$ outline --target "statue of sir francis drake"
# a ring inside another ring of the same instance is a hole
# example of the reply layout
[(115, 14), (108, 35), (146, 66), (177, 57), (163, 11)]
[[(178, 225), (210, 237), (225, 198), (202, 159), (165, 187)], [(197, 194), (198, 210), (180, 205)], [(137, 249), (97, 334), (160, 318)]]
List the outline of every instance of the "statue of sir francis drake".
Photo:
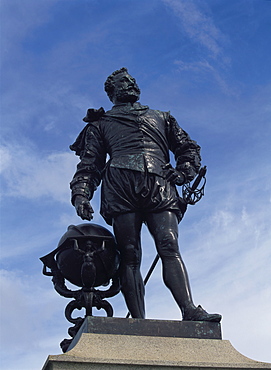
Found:
[[(142, 224), (145, 223), (155, 242), (157, 252), (162, 261), (164, 282), (171, 292), (182, 313), (183, 320), (220, 322), (221, 315), (208, 313), (200, 306), (194, 306), (187, 271), (179, 251), (178, 242), (178, 225), (187, 209), (187, 202), (179, 196), (176, 186), (187, 184), (195, 178), (200, 169), (200, 148), (178, 124), (170, 113), (152, 109), (139, 103), (140, 90), (135, 80), (128, 72), (125, 67), (110, 74), (105, 83), (105, 90), (114, 105), (110, 111), (89, 109), (84, 121), (89, 122), (71, 147), (81, 159), (71, 183), (72, 203), (81, 219), (91, 220), (93, 212), (90, 202), (94, 192), (101, 182), (101, 206), (100, 213), (108, 224), (113, 226), (114, 233), (120, 255), (120, 267), (119, 271), (121, 287), (128, 309), (133, 318), (145, 318), (144, 299), (144, 285), (140, 271), (141, 257), (142, 253), (140, 236)], [(174, 169), (170, 164), (169, 150), (174, 153), (176, 164)], [(108, 154), (110, 159), (105, 162)]]

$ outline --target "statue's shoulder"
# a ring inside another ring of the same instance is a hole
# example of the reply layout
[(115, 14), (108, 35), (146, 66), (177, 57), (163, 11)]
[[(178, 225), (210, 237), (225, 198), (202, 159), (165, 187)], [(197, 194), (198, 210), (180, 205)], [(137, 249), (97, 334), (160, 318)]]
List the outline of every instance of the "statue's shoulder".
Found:
[(155, 115), (159, 117), (166, 120), (167, 121), (168, 121), (170, 116), (170, 112), (168, 111), (163, 111), (155, 109), (150, 109), (146, 112), (148, 113), (146, 114)]
[(84, 122), (90, 123), (97, 122), (105, 113), (105, 111), (103, 107), (98, 108), (100, 109), (89, 108), (86, 115), (83, 119)]
[(88, 140), (92, 137), (97, 135), (98, 133), (99, 122), (98, 120), (96, 121), (90, 122), (86, 124), (77, 137), (74, 143), (69, 146), (70, 150), (74, 151), (76, 155), (80, 156), (82, 151), (84, 150), (86, 140)]
[(105, 111), (104, 115), (100, 118), (100, 122), (101, 120), (105, 120), (111, 117), (112, 116), (113, 116), (117, 113), (116, 110), (112, 109)]

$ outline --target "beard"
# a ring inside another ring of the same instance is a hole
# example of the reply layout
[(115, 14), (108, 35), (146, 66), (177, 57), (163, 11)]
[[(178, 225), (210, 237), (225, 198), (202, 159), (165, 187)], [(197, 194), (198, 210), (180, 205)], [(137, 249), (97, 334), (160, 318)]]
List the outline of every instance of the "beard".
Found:
[(134, 86), (127, 89), (118, 89), (116, 93), (116, 97), (119, 102), (123, 102), (124, 103), (129, 102), (133, 103), (139, 100), (140, 94), (140, 89), (136, 86)]

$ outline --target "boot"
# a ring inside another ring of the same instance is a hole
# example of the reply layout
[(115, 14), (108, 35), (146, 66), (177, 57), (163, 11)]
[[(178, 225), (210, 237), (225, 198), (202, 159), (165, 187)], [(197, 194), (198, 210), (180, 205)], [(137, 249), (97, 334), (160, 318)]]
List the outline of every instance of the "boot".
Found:
[(222, 317), (220, 314), (211, 314), (207, 313), (200, 305), (197, 307), (188, 309), (184, 314), (183, 316), (183, 320), (186, 321), (199, 321), (218, 322), (218, 323), (221, 321)]

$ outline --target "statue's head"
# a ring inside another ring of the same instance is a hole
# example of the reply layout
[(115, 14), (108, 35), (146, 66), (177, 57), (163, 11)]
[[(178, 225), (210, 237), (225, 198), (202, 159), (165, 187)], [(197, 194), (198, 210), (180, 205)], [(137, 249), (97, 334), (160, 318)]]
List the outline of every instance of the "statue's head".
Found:
[(140, 90), (135, 80), (128, 72), (127, 68), (122, 68), (113, 72), (107, 79), (105, 83), (105, 90), (109, 98), (114, 104), (130, 102), (133, 103), (139, 100), (140, 94)]

